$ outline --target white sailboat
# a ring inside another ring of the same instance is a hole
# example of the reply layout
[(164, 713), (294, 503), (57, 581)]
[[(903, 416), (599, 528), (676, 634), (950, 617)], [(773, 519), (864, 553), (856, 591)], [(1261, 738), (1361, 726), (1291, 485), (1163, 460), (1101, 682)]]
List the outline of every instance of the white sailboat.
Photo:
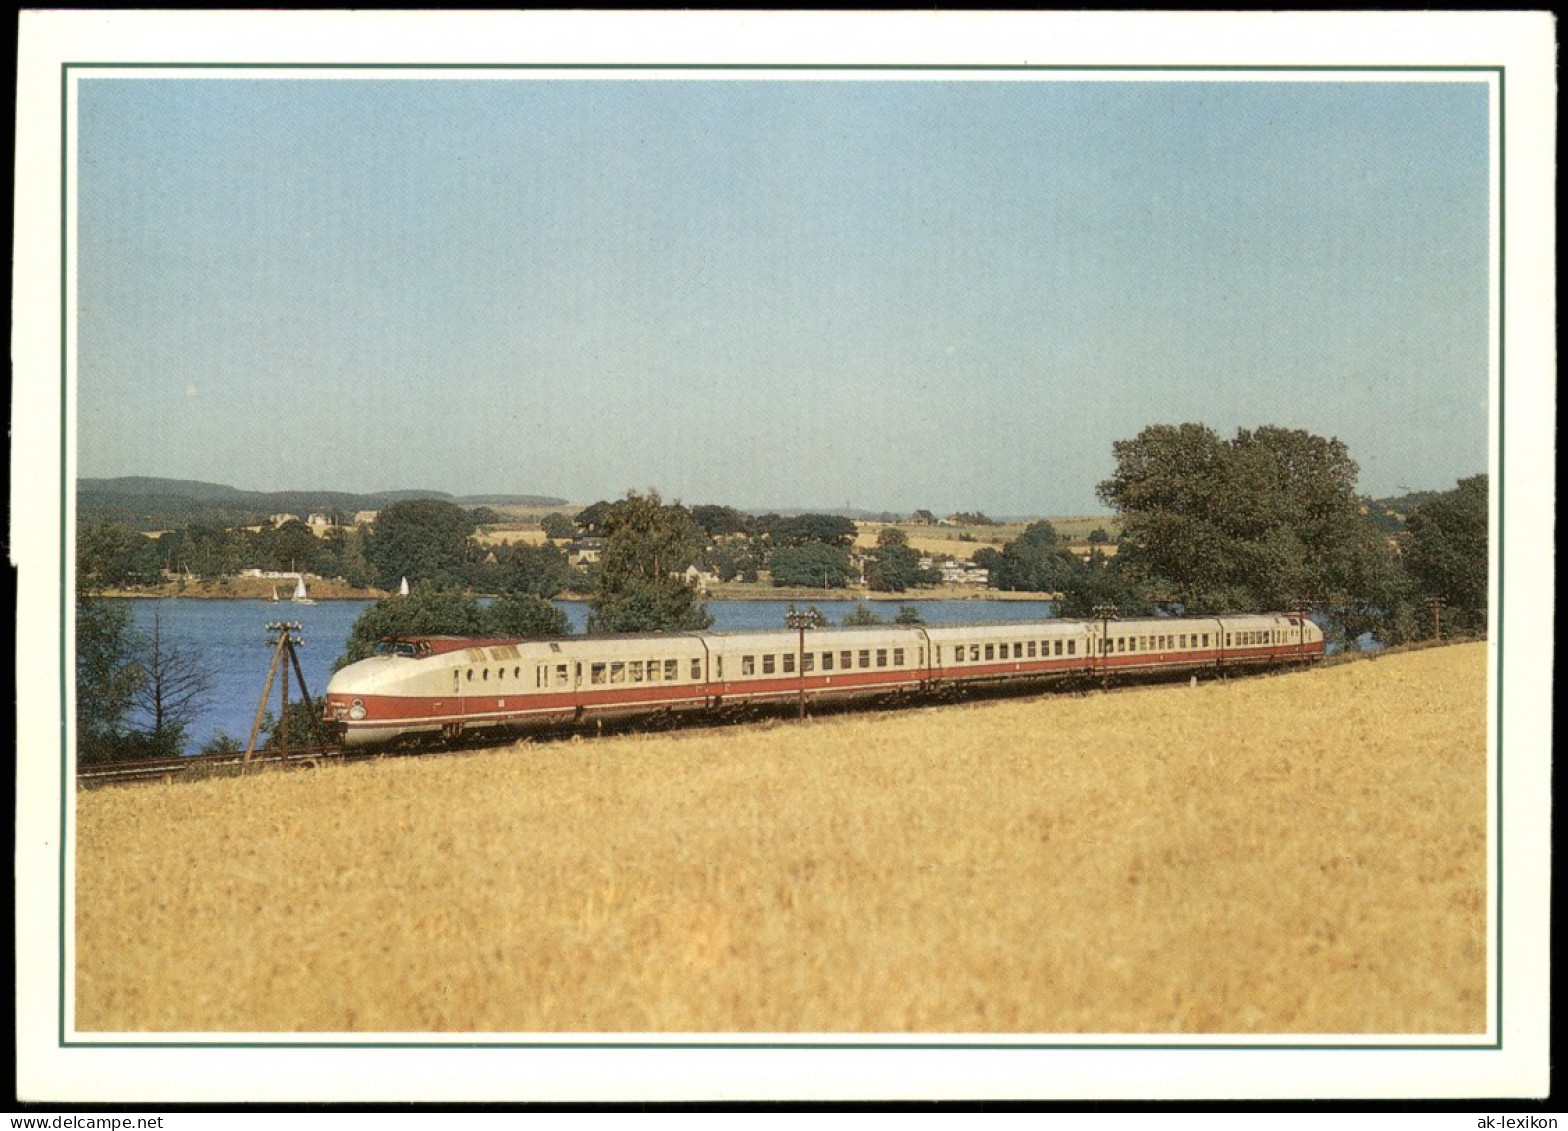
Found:
[(302, 574), (298, 579), (293, 597), (291, 599), (293, 603), (307, 605), (314, 605), (316, 602), (308, 596), (303, 576)]
[(277, 587), (273, 585), (270, 600), (271, 603), (279, 603), (279, 597)]
[(401, 579), (399, 591), (399, 595), (405, 597), (409, 595), (410, 591), (408, 582), (406, 576)]

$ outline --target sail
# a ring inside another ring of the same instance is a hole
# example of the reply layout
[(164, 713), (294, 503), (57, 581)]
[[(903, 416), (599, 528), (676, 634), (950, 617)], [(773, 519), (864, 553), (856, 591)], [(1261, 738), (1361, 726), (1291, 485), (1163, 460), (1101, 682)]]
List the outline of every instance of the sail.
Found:
[(299, 576), (293, 598), (296, 601), (307, 599), (308, 596), (303, 576)]
[(399, 595), (404, 597), (408, 596), (410, 591), (408, 582), (405, 575), (401, 580), (399, 590)]

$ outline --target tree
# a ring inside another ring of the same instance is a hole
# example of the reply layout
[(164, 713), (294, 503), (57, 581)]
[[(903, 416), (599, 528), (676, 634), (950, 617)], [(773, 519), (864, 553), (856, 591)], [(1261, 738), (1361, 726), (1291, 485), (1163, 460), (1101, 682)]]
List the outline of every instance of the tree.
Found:
[(925, 622), (918, 609), (911, 605), (900, 605), (894, 620), (894, 624), (905, 625), (923, 625)]
[(1102, 527), (1097, 527), (1088, 535), (1088, 542), (1093, 546), (1103, 545), (1108, 544), (1111, 540), (1109, 533)]
[(691, 508), (691, 515), (697, 526), (711, 539), (748, 533), (751, 527), (750, 519), (744, 514), (729, 506), (709, 505), (699, 505)]
[(768, 561), (774, 584), (808, 587), (837, 588), (845, 585), (853, 572), (848, 553), (845, 549), (818, 541), (797, 546), (788, 546), (775, 550)]
[(608, 540), (599, 564), (588, 622), (589, 632), (693, 631), (708, 628), (713, 622), (694, 589), (680, 574), (696, 561), (704, 541), (688, 510), (678, 504), (665, 505), (656, 490), (643, 495), (630, 491), (601, 521)]
[(316, 537), (310, 528), (298, 520), (290, 520), (277, 527), (265, 526), (252, 539), (251, 563), (263, 569), (277, 571), (310, 570), (322, 564), (317, 559), (332, 557), (325, 543)]
[(703, 553), (703, 560), (720, 581), (732, 581), (755, 582), (764, 561), (755, 546), (744, 537), (718, 542)]
[(904, 544), (890, 542), (869, 556), (865, 571), (866, 582), (872, 590), (880, 592), (903, 592), (924, 582), (919, 562), (919, 554)]
[(1056, 616), (1069, 619), (1089, 619), (1094, 617), (1096, 608), (1114, 604), (1120, 617), (1148, 616), (1157, 613), (1158, 605), (1144, 585), (1129, 577), (1116, 558), (1107, 558), (1097, 552), (1092, 552), (1086, 567), (1074, 572), (1060, 591), (1062, 595), (1056, 604)]
[(887, 526), (879, 530), (876, 539), (876, 544), (879, 549), (886, 549), (892, 547), (908, 547), (909, 543), (908, 533), (895, 526)]
[(75, 645), (76, 733), (78, 761), (85, 763), (109, 761), (119, 756), (119, 745), (125, 733), (142, 673), (136, 663), (136, 641), (131, 626), (131, 610), (125, 602), (105, 600), (79, 584), (75, 613)]
[(334, 662), (333, 671), (374, 654), (376, 646), (383, 640), (419, 636), (510, 637), (557, 637), (571, 634), (565, 614), (543, 599), (530, 595), (506, 595), (491, 602), (488, 608), (458, 591), (421, 584), (413, 587), (409, 596), (384, 598), (365, 608), (350, 629), (345, 653)]
[(1029, 524), (1018, 538), (1006, 545), (1001, 552), (984, 549), (975, 553), (976, 564), (988, 569), (990, 587), (1005, 590), (1055, 593), (1067, 586), (1073, 574), (1081, 568), (1079, 561), (1070, 551), (1060, 545), (1053, 525), (1043, 520)]
[(576, 515), (574, 520), (576, 528), (583, 534), (594, 536), (604, 533), (605, 522), (613, 511), (616, 504), (601, 500), (585, 508)]
[(1489, 479), (1485, 474), (1460, 480), (1455, 489), (1438, 495), (1414, 509), (1406, 519), (1404, 563), (1423, 598), (1440, 597), (1445, 603), (1441, 614), (1444, 623), (1461, 630), (1482, 632), (1487, 628), (1489, 588)]
[(144, 733), (145, 757), (174, 758), (183, 753), (188, 730), (212, 689), (214, 677), (200, 656), (177, 644), (167, 641), (162, 633), (161, 614), (155, 602), (151, 634), (139, 641), (135, 663), (139, 676), (132, 698), (133, 707), (151, 726)]
[(506, 516), (488, 506), (479, 506), (468, 509), (468, 513), (476, 526), (485, 526), (499, 524), (507, 521)]
[(548, 601), (532, 593), (512, 593), (500, 597), (491, 602), (485, 612), (489, 632), (497, 635), (536, 638), (562, 637), (571, 633), (566, 614)]
[(484, 636), (488, 628), (484, 609), (477, 601), (454, 590), (437, 589), (427, 584), (413, 586), (409, 596), (384, 598), (365, 608), (350, 629), (344, 654), (334, 663), (334, 670), (372, 655), (382, 639), (426, 635)]
[(1330, 613), (1342, 635), (1358, 623), (1384, 621), (1395, 630), (1399, 584), (1398, 568), (1387, 540), (1377, 533), (1354, 490), (1358, 468), (1341, 441), (1266, 425), (1225, 442), (1205, 426), (1186, 424), (1148, 427), (1133, 440), (1114, 443), (1116, 472), (1098, 486), (1099, 497), (1118, 511), (1124, 521), (1118, 559), (1129, 580), (1147, 585), (1165, 602), (1192, 614), (1292, 609), (1305, 600)]
[(547, 537), (552, 540), (570, 540), (576, 536), (577, 527), (573, 520), (564, 514), (558, 512), (554, 512), (543, 517), (540, 521), (541, 528)]
[(847, 627), (864, 627), (873, 626), (885, 623), (869, 606), (863, 603), (858, 603), (842, 618), (842, 626)]
[(127, 526), (106, 519), (78, 529), (76, 553), (77, 569), (87, 583), (96, 588), (104, 588), (157, 583), (159, 579), (160, 555), (157, 543)]
[(457, 505), (440, 500), (420, 499), (397, 502), (379, 513), (372, 528), (367, 554), (380, 586), (389, 589), (397, 587), (402, 578), (448, 584), (461, 582), (463, 565), (469, 558), (470, 538), (476, 527), (472, 515)]
[(496, 549), (497, 566), (494, 572), (496, 587), (500, 592), (514, 594), (530, 594), (547, 599), (555, 596), (569, 587), (573, 580), (573, 575), (565, 555), (552, 545), (531, 546), (521, 542)]
[(959, 512), (950, 516), (950, 520), (954, 525), (973, 526), (987, 526), (998, 525), (998, 523), (983, 512)]
[(817, 514), (803, 514), (789, 517), (769, 515), (758, 521), (758, 526), (776, 546), (798, 547), (815, 542), (847, 549), (853, 545), (858, 532), (854, 521), (844, 516)]

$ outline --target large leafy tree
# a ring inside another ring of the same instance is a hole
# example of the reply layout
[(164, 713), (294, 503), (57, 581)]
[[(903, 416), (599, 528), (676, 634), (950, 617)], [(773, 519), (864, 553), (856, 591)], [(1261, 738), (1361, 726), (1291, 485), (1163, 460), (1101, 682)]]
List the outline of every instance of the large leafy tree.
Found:
[(786, 546), (775, 551), (770, 557), (769, 568), (775, 585), (835, 588), (845, 585), (853, 572), (848, 552), (841, 547), (820, 542), (811, 542), (798, 546)]
[(472, 514), (457, 505), (440, 500), (422, 499), (396, 502), (379, 513), (373, 527), (366, 554), (376, 574), (377, 583), (384, 588), (395, 588), (404, 576), (411, 581), (426, 580), (441, 584), (459, 584), (463, 578), (463, 566), (470, 556), (470, 538), (476, 527)]
[(842, 516), (810, 513), (784, 517), (768, 515), (757, 521), (757, 528), (764, 532), (774, 545), (796, 547), (815, 542), (847, 549), (853, 545), (857, 534), (857, 528), (853, 520)]
[(278, 571), (319, 569), (330, 556), (323, 541), (317, 538), (308, 526), (297, 520), (290, 520), (278, 526), (265, 526), (254, 535), (252, 564), (263, 569)]
[(1405, 563), (1423, 597), (1439, 597), (1444, 601), (1443, 622), (1467, 631), (1485, 631), (1488, 614), (1489, 547), (1488, 542), (1489, 504), (1488, 477), (1484, 474), (1460, 480), (1456, 488), (1436, 496), (1410, 512), (1405, 527)]
[(1118, 510), (1124, 522), (1118, 560), (1129, 581), (1146, 585), (1165, 602), (1193, 614), (1290, 609), (1305, 601), (1328, 613), (1338, 634), (1351, 640), (1361, 632), (1384, 628), (1397, 635), (1400, 620), (1401, 576), (1390, 545), (1375, 529), (1354, 489), (1358, 470), (1342, 441), (1267, 425), (1224, 441), (1203, 425), (1148, 427), (1132, 440), (1115, 442), (1116, 471), (1097, 488), (1101, 499)]
[(708, 628), (713, 623), (695, 589), (680, 575), (698, 559), (704, 540), (689, 511), (678, 504), (665, 504), (655, 490), (645, 495), (631, 491), (599, 520), (608, 538), (590, 599), (589, 632), (691, 631)]
[(93, 586), (110, 587), (155, 583), (159, 580), (160, 555), (157, 543), (127, 526), (106, 519), (79, 528), (77, 538), (77, 569)]
[(974, 557), (975, 563), (988, 569), (990, 587), (1011, 591), (1058, 592), (1068, 587), (1073, 576), (1081, 567), (1078, 559), (1060, 544), (1053, 525), (1043, 520), (1029, 524), (1018, 538), (1007, 544), (1000, 552), (988, 549), (979, 550)]
[(468, 636), (524, 636), (547, 637), (568, 635), (569, 629), (565, 614), (546, 601), (531, 595), (509, 595), (496, 599), (488, 607), (456, 590), (440, 589), (424, 584), (415, 586), (408, 597), (388, 597), (366, 607), (350, 630), (345, 653), (335, 662), (333, 670), (371, 655), (381, 640), (412, 636), (441, 635)]
[(920, 569), (920, 555), (905, 543), (890, 540), (885, 546), (879, 540), (879, 548), (868, 558), (865, 570), (866, 583), (872, 590), (882, 592), (905, 592), (910, 588), (929, 583), (930, 577)]
[(547, 599), (555, 596), (570, 586), (575, 576), (562, 551), (549, 544), (537, 546), (517, 543), (498, 547), (495, 552), (497, 561), (492, 575), (499, 592), (511, 594), (528, 594)]

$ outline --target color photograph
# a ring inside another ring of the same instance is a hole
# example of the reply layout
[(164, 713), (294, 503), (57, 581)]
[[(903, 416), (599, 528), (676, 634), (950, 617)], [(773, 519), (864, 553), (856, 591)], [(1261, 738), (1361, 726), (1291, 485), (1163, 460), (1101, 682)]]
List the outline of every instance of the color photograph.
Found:
[[(364, 1075), (302, 1068), (283, 1098), (571, 1098), (611, 1071), (629, 1098), (713, 1099), (714, 1065), (765, 1053), (745, 1097), (1094, 1096), (1525, 1094), (1544, 1076), (1544, 1013), (1503, 976), (1544, 975), (1544, 911), (1513, 911), (1546, 877), (1502, 868), (1544, 842), (1549, 760), (1552, 377), (1549, 139), (1551, 22), (1533, 17), (1102, 18), (1122, 52), (1053, 17), (582, 15), (457, 17), (115, 14), (116, 37), (64, 15), (24, 19), (23, 109), (38, 106), (36, 224), (18, 234), (18, 330), (38, 347), (13, 419), (33, 423), (39, 460), (12, 480), (24, 616), (58, 646), (19, 731), (19, 867), (36, 880), (38, 986), (19, 1007), (35, 1081), (67, 1089), (88, 1053), (114, 1057), (102, 1096), (227, 1094), (315, 1051)], [(1387, 55), (1337, 59), (1317, 35), (1360, 25)], [(245, 1051), (236, 1080), (170, 1079), (219, 1049)], [(428, 1066), (450, 1055), (477, 1066), (436, 1083)], [(1175, 1085), (1134, 1054), (1192, 1066)], [(1027, 1058), (975, 1073), (975, 1055)], [(514, 1072), (570, 1063), (549, 1081)]]

